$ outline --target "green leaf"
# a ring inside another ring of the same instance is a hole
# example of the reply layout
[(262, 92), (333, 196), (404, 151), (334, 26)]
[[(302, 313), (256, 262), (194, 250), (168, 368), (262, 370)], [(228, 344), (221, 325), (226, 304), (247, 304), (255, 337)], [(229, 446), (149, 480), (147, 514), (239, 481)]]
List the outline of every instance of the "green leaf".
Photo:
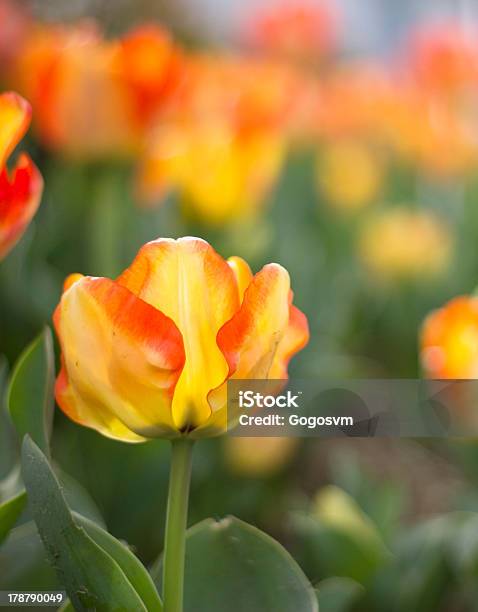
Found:
[(253, 612), (318, 612), (318, 604), (312, 587), (296, 562), (280, 544), (268, 535), (234, 517), (228, 517), (220, 521), (207, 519), (188, 530), (186, 549), (184, 612)]
[(15, 524), (23, 510), (26, 503), (26, 493), (23, 491), (0, 505), (0, 544), (1, 544)]
[(144, 604), (118, 564), (76, 524), (66, 502), (58, 481), (50, 467), (46, 458), (30, 437), (26, 435), (22, 449), (22, 472), (28, 495), (30, 507), (51, 564), (56, 568), (59, 578), (72, 602), (76, 610), (81, 611), (94, 609), (100, 611), (125, 610), (146, 611)]
[(14, 466), (6, 478), (0, 481), (0, 544), (4, 541), (9, 534), (10, 530), (15, 526), (25, 506), (26, 500), (26, 493), (21, 478), (20, 466)]
[(51, 331), (47, 327), (23, 353), (15, 366), (9, 386), (7, 402), (9, 411), (13, 422), (21, 439), (28, 433), (39, 447), (49, 456), (49, 444), (52, 426), (54, 403), (53, 396), (54, 374), (54, 360)]
[(92, 540), (114, 559), (126, 575), (138, 594), (141, 598), (147, 610), (156, 610), (161, 611), (163, 607), (154, 583), (151, 577), (146, 569), (135, 555), (125, 545), (92, 521), (74, 512), (73, 515), (76, 523), (81, 526)]
[(317, 595), (321, 612), (348, 612), (364, 593), (364, 589), (359, 583), (347, 578), (329, 578), (319, 583), (317, 590)]
[(70, 600), (68, 599), (67, 599), (59, 610), (59, 612), (75, 612), (75, 610)]

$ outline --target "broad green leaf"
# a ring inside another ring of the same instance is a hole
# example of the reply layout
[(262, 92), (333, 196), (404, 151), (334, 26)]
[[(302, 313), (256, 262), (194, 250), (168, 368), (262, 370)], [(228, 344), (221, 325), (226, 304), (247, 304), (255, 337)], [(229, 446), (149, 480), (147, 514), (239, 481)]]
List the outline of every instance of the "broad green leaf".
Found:
[(92, 540), (113, 558), (123, 571), (141, 598), (147, 610), (154, 610), (161, 611), (163, 607), (154, 583), (151, 577), (146, 569), (139, 560), (129, 549), (129, 548), (95, 523), (79, 514), (74, 512), (73, 515), (76, 523), (81, 526)]
[(22, 472), (29, 499), (29, 504), (50, 561), (57, 571), (60, 582), (62, 583), (76, 610), (81, 611), (95, 609), (99, 611), (124, 610), (146, 611), (144, 604), (118, 564), (76, 524), (66, 502), (58, 481), (50, 467), (46, 458), (30, 437), (26, 435), (22, 449)]
[(68, 599), (67, 599), (59, 610), (59, 612), (75, 612), (75, 610), (70, 600)]
[(388, 562), (390, 555), (373, 523), (361, 510), (353, 499), (343, 491), (332, 485), (320, 491), (310, 514), (296, 513), (293, 517), (293, 524), (301, 545), (301, 553), (304, 565), (311, 571), (323, 578), (338, 576), (351, 578), (363, 584), (369, 580), (382, 564)]
[(51, 434), (54, 404), (53, 395), (54, 373), (54, 361), (51, 332), (49, 328), (45, 329), (22, 354), (14, 369), (8, 391), (8, 408), (13, 422), (21, 439), (28, 433), (39, 447), (49, 456), (49, 443)]
[(312, 587), (296, 562), (280, 544), (268, 535), (234, 517), (228, 517), (220, 521), (207, 519), (188, 530), (186, 549), (184, 612), (253, 612), (318, 612), (318, 603)]
[(0, 544), (1, 544), (15, 524), (26, 504), (26, 493), (23, 491), (0, 505)]
[(319, 603), (321, 612), (348, 612), (353, 609), (353, 605), (360, 599), (364, 592), (364, 588), (359, 583), (347, 578), (329, 578), (319, 583), (317, 589), (317, 596)]

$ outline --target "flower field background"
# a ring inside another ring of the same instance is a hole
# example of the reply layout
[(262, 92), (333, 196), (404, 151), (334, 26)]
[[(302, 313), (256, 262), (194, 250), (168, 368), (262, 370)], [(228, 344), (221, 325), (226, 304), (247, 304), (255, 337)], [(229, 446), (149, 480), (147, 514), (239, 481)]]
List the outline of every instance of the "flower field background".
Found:
[[(0, 381), (5, 396), (6, 378), (25, 348), (50, 324), (66, 277), (73, 272), (115, 278), (128, 266), (144, 243), (162, 237), (198, 236), (208, 241), (222, 257), (243, 256), (255, 273), (271, 260), (285, 266), (292, 280), (294, 302), (309, 320), (310, 342), (291, 362), (289, 375), (300, 378), (474, 378), (478, 377), (478, 83), (478, 25), (457, 10), (455, 17), (437, 20), (432, 14), (412, 25), (399, 42), (380, 57), (349, 50), (340, 7), (326, 2), (280, 2), (250, 6), (236, 40), (221, 45), (205, 38), (174, 5), (162, 4), (157, 12), (145, 1), (136, 12), (125, 2), (81, 15), (66, 15), (59, 5), (0, 0), (0, 91), (15, 91), (31, 104), (32, 125), (21, 144), (43, 176), (43, 195), (34, 219), (14, 245), (5, 238), (12, 222), (0, 210)], [(223, 437), (202, 441), (195, 450), (189, 521), (191, 525), (210, 517), (236, 516), (273, 536), (291, 553), (317, 591), (321, 611), (469, 612), (478, 609), (478, 444), (475, 439), (383, 440), (256, 439)], [(50, 449), (70, 506), (128, 544), (153, 574), (163, 542), (168, 480), (168, 442), (159, 440), (137, 445), (121, 444), (75, 425), (56, 409)], [(0, 504), (0, 590), (60, 588), (27, 508), (9, 532), (2, 533)], [(0, 421), (0, 503), (15, 491), (20, 441), (4, 409)], [(0, 177), (0, 206), (9, 185)], [(0, 124), (0, 150), (6, 137)], [(15, 150), (8, 161), (21, 159)]]

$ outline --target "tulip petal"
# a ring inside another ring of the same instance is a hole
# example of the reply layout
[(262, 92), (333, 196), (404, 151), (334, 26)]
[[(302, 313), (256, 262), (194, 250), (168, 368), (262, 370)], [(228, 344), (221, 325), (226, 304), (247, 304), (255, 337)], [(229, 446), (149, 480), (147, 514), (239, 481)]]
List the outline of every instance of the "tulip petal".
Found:
[(57, 381), (56, 390), (57, 401), (64, 412), (75, 421), (95, 429), (108, 437), (137, 443), (149, 437), (176, 435), (171, 409), (172, 397), (184, 364), (185, 356), (181, 334), (171, 319), (137, 297), (126, 288), (106, 278), (85, 277), (69, 284), (54, 317), (55, 325), (62, 349), (62, 369)]
[[(245, 292), (241, 307), (233, 318), (222, 327), (217, 336), (217, 343), (224, 354), (230, 366), (228, 378), (237, 379), (287, 379), (287, 364), (292, 356), (306, 344), (309, 336), (306, 318), (297, 308), (291, 305), (292, 297), (289, 276), (286, 270), (278, 264), (268, 264), (256, 275)], [(197, 433), (203, 436), (205, 430), (212, 433), (223, 431), (227, 426), (226, 402), (227, 398), (227, 381), (210, 392), (208, 399), (214, 411), (210, 419)]]
[(21, 237), (37, 210), (40, 202), (43, 186), (43, 180), (37, 168), (26, 154), (22, 154), (19, 158), (17, 164), (10, 174), (5, 167), (0, 172), (0, 259), (5, 256)]
[(246, 291), (242, 305), (233, 318), (222, 327), (218, 334), (217, 343), (226, 357), (234, 378), (264, 379), (268, 378), (279, 346), (285, 335), (289, 321), (289, 304), (290, 282), (289, 276), (286, 270), (277, 264), (268, 264), (255, 276)]
[(294, 355), (307, 345), (309, 338), (309, 332), (307, 319), (305, 314), (292, 304), (293, 295), (290, 291), (289, 323), (284, 335), (278, 345), (276, 353), (269, 374), (269, 378), (274, 379), (288, 379), (288, 374), (287, 370), (289, 362)]
[(20, 96), (12, 92), (8, 92), (0, 95), (0, 168), (4, 167), (7, 159), (15, 147), (24, 135), (29, 125), (31, 118), (31, 108), (27, 101)]
[(239, 289), (232, 269), (205, 241), (195, 238), (183, 238), (178, 240), (160, 239), (146, 244), (139, 252), (131, 266), (119, 277), (118, 282), (173, 320), (184, 337), (186, 362), (175, 391), (173, 403), (173, 419), (179, 431), (190, 431), (209, 418), (211, 410), (207, 397), (210, 390), (221, 384), (228, 374), (229, 366), (216, 341), (217, 333), (226, 321), (230, 320), (239, 307)]

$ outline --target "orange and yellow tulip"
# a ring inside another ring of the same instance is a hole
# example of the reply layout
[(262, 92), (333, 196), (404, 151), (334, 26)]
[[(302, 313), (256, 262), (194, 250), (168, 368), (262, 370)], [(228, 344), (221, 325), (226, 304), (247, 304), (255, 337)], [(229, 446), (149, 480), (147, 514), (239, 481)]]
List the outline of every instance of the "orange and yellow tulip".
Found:
[(20, 238), (33, 217), (39, 205), (43, 186), (42, 178), (38, 170), (26, 153), (21, 153), (12, 171), (7, 168), (7, 161), (11, 153), (25, 133), (30, 123), (31, 109), (28, 103), (15, 93), (8, 92), (0, 95), (0, 260), (10, 251)]
[(75, 157), (96, 158), (107, 155), (117, 157), (131, 154), (139, 148), (139, 137), (134, 120), (129, 94), (120, 79), (116, 67), (118, 48), (116, 41), (106, 41), (94, 22), (87, 21), (71, 26), (38, 26), (31, 33), (17, 57), (14, 84), (31, 102), (35, 110), (37, 131), (43, 144), (49, 148)]
[(478, 297), (472, 296), (460, 296), (453, 299), (441, 308), (431, 313), (425, 320), (421, 334), (421, 362), (427, 376), (431, 378), (444, 379), (478, 379)]
[(173, 113), (160, 121), (147, 147), (138, 172), (138, 194), (143, 202), (156, 203), (171, 191), (178, 191), (189, 213), (210, 224), (222, 224), (229, 221), (254, 217), (264, 202), (278, 177), (284, 162), (287, 144), (286, 131), (293, 126), (289, 123), (295, 103), (290, 91), (295, 80), (290, 71), (270, 62), (255, 62), (232, 57), (203, 56), (189, 62), (187, 78), (183, 85)]
[(53, 319), (62, 350), (62, 367), (56, 383), (56, 398), (61, 409), (76, 422), (95, 429), (106, 436), (129, 442), (139, 442), (151, 437), (206, 436), (222, 432), (226, 427), (226, 384), (228, 379), (285, 379), (290, 358), (305, 345), (308, 339), (307, 319), (292, 303), (289, 275), (281, 265), (269, 264), (254, 276), (245, 261), (237, 257), (224, 261), (205, 240), (194, 238), (183, 238), (178, 240), (158, 239), (143, 245), (130, 267), (115, 280), (74, 275), (69, 277)]

